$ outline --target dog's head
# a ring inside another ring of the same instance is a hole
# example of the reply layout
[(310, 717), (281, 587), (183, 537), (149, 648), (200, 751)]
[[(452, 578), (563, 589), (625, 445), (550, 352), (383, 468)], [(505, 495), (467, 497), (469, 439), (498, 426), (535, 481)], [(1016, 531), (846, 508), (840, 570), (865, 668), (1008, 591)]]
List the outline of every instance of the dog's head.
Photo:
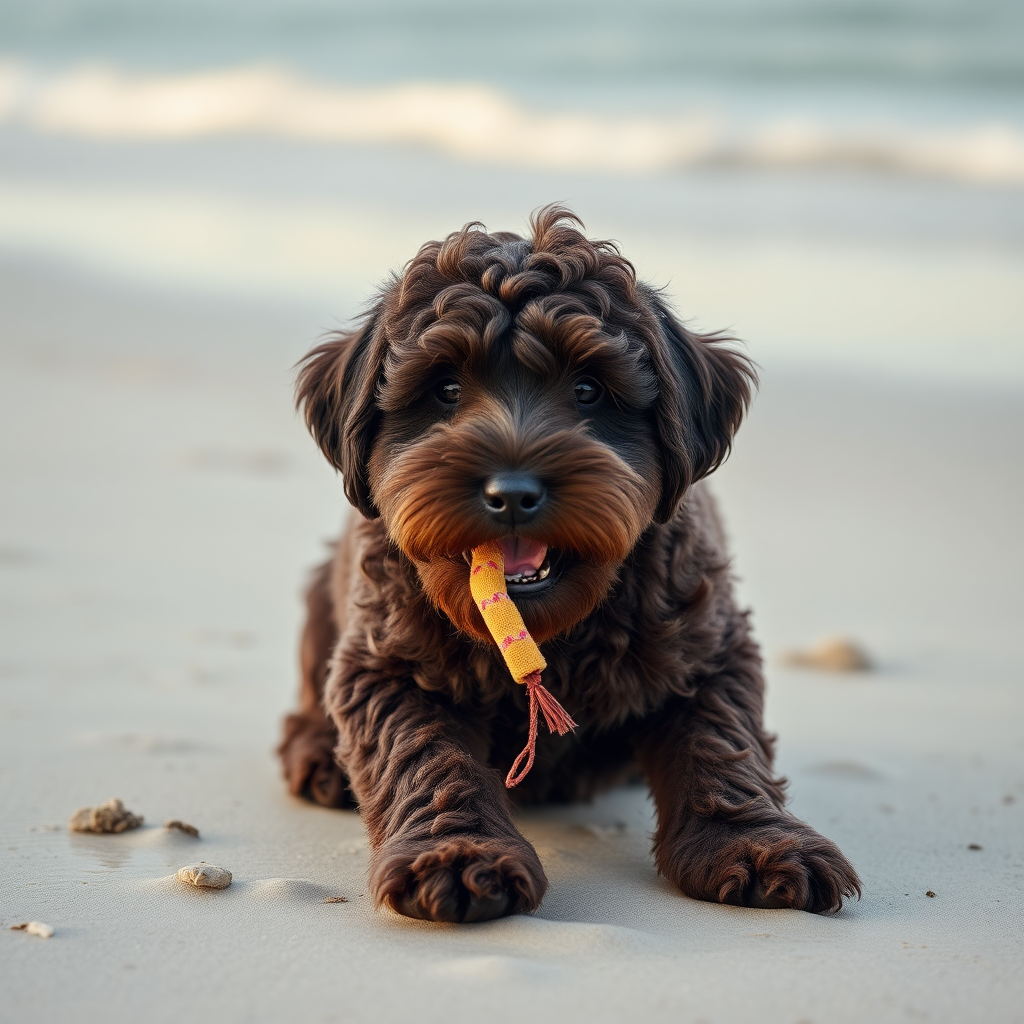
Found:
[(415, 564), (427, 595), (466, 633), (487, 641), (488, 633), (469, 593), (467, 554), (483, 541), (499, 539), (505, 550), (509, 590), (534, 638), (542, 642), (579, 622), (604, 599), (621, 565), (648, 526), (671, 519), (687, 488), (723, 461), (750, 397), (754, 373), (744, 356), (683, 328), (657, 293), (637, 282), (633, 267), (611, 243), (585, 239), (573, 214), (554, 205), (534, 215), (532, 239), (509, 233), (488, 233), (475, 223), (423, 248), (384, 288), (359, 331), (335, 335), (305, 357), (296, 388), (310, 430), (330, 461), (343, 473), (347, 497), (366, 518), (381, 516), (391, 539)]

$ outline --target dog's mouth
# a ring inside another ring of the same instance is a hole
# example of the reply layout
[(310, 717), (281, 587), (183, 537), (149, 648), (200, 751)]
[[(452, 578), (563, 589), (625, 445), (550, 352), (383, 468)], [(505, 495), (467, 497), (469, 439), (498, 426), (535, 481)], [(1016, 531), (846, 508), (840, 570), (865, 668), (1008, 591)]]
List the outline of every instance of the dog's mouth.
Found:
[[(504, 575), (508, 592), (512, 596), (532, 596), (548, 589), (559, 576), (561, 561), (558, 553), (541, 542), (520, 537), (508, 537), (500, 540), (504, 558)], [(470, 553), (466, 552), (464, 556), (467, 562), (471, 561)]]

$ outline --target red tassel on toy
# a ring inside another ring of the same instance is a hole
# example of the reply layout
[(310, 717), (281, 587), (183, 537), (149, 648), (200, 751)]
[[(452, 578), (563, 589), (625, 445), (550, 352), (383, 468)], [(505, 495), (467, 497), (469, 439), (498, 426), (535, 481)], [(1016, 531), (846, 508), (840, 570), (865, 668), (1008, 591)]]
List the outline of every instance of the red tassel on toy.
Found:
[[(576, 723), (549, 691), (541, 683), (540, 672), (532, 672), (521, 681), (527, 686), (529, 697), (529, 732), (527, 745), (514, 762), (505, 780), (506, 788), (513, 788), (523, 780), (532, 768), (534, 760), (538, 725), (538, 707), (543, 714), (546, 724), (550, 732), (563, 735), (576, 727)], [(526, 758), (526, 765), (520, 770), (523, 759)]]

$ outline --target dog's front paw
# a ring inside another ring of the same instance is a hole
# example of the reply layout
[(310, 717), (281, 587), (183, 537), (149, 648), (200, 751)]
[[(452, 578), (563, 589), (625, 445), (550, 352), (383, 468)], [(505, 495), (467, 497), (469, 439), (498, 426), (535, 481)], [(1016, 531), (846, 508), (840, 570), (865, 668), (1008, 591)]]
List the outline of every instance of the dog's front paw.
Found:
[(856, 871), (835, 844), (795, 818), (785, 818), (774, 824), (744, 827), (706, 818), (693, 823), (668, 849), (659, 850), (659, 867), (689, 896), (733, 905), (770, 909), (797, 909), (817, 913), (839, 911), (845, 898), (860, 897), (861, 885)]
[(479, 922), (518, 912), (528, 912), (538, 908), (548, 883), (536, 852), (525, 839), (518, 841), (465, 836), (445, 838), (430, 846), (397, 842), (387, 844), (375, 853), (371, 866), (371, 886), (378, 901), (409, 917), (444, 922)]
[(348, 787), (348, 780), (333, 755), (337, 736), (332, 724), (326, 721), (311, 721), (300, 713), (286, 717), (284, 738), (278, 749), (289, 790), (293, 795), (303, 797), (326, 807), (352, 808), (357, 805)]

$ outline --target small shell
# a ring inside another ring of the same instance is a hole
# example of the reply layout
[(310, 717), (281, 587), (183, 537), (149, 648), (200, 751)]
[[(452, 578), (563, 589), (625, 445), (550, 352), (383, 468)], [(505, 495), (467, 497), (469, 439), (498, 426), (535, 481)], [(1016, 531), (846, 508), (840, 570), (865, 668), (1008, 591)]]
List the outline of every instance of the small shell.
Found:
[(84, 807), (75, 811), (69, 820), (69, 830), (76, 832), (99, 833), (104, 834), (119, 833), (142, 826), (143, 816), (136, 815), (126, 809), (120, 799), (113, 798), (95, 807)]
[(873, 667), (872, 660), (862, 648), (852, 640), (840, 636), (821, 641), (808, 649), (785, 652), (780, 659), (782, 665), (817, 669), (826, 671), (843, 672), (870, 671)]
[(28, 934), (42, 938), (47, 939), (53, 936), (54, 932), (54, 928), (47, 924), (35, 921), (30, 921), (11, 926), (11, 930), (17, 930), (24, 931)]
[(175, 819), (166, 822), (164, 828), (170, 830), (177, 830), (195, 838), (199, 838), (199, 830), (194, 826), (179, 820)]
[(178, 870), (176, 876), (179, 881), (199, 888), (222, 889), (226, 888), (232, 883), (232, 873), (226, 869), (203, 863), (183, 867)]

